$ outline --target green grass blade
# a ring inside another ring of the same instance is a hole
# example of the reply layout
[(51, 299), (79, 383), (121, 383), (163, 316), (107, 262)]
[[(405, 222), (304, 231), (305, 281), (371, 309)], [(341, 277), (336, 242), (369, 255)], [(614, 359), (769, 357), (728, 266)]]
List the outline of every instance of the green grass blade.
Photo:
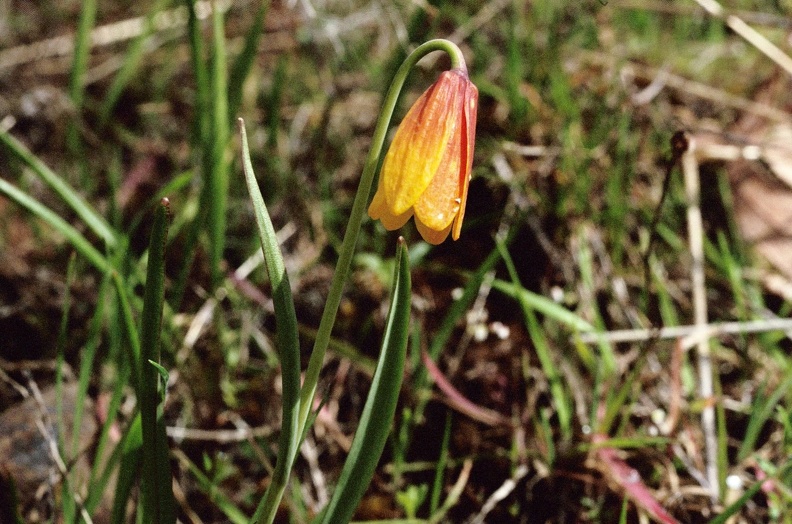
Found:
[[(66, 428), (63, 416), (63, 370), (65, 362), (65, 352), (69, 329), (69, 318), (72, 300), (71, 289), (74, 282), (76, 269), (76, 256), (72, 251), (66, 271), (66, 284), (61, 313), (61, 320), (56, 345), (57, 349), (55, 386), (56, 390), (56, 419), (58, 428)], [(76, 512), (74, 497), (66, 495), (61, 498), (61, 511), (64, 521), (69, 522), (74, 521)], [(66, 461), (70, 461), (75, 454), (66, 453), (66, 443), (64, 431), (58, 431), (57, 442), (59, 453)], [(72, 490), (70, 477), (66, 475), (63, 479), (62, 489), (64, 494), (71, 494)], [(83, 398), (78, 395), (74, 402), (76, 410), (80, 408)], [(77, 446), (77, 441), (73, 440), (72, 442)], [(76, 427), (77, 433), (79, 433), (79, 427)]]
[(325, 524), (340, 524), (349, 522), (360, 500), (368, 487), (390, 432), (402, 381), (409, 330), (411, 287), (407, 250), (404, 240), (400, 239), (397, 252), (391, 303), (378, 364), (355, 437), (335, 490), (321, 520)]
[(576, 314), (548, 298), (511, 283), (499, 279), (495, 279), (492, 284), (493, 288), (513, 298), (518, 301), (523, 301), (532, 309), (560, 323), (577, 332), (588, 332), (595, 331), (594, 326)]
[(210, 268), (213, 286), (219, 285), (223, 277), (220, 266), (225, 245), (227, 199), (229, 186), (229, 163), (226, 155), (229, 138), (227, 87), (226, 54), (223, 15), (216, 5), (212, 14), (213, 39), (213, 50), (211, 66), (211, 111), (210, 132), (205, 138), (210, 143), (204, 143), (203, 147), (211, 153), (210, 168), (207, 174), (208, 192), (210, 196), (207, 221), (210, 243), (209, 248)]
[(258, 52), (258, 46), (263, 30), (263, 26), (269, 2), (264, 0), (256, 13), (256, 16), (245, 38), (245, 44), (242, 51), (237, 57), (231, 69), (228, 82), (228, 119), (230, 125), (235, 121), (237, 111), (241, 105), (243, 85), (249, 74)]
[[(585, 236), (581, 234), (576, 256), (578, 261), (578, 268), (580, 272), (581, 283), (589, 292), (592, 296), (596, 296), (595, 272), (592, 248)], [(604, 373), (604, 377), (609, 378), (613, 376), (617, 368), (616, 357), (612, 345), (605, 340), (601, 340), (598, 344), (599, 352), (599, 358), (596, 364), (599, 369), (597, 373), (601, 371)], [(599, 331), (605, 331), (606, 329), (602, 316), (596, 301), (588, 305), (591, 309), (590, 313)]]
[[(111, 293), (108, 297), (108, 322), (109, 330), (107, 340), (109, 360), (115, 364), (116, 373), (111, 397), (106, 412), (106, 418), (101, 430), (95, 450), (94, 457), (105, 457), (105, 450), (110, 443), (111, 430), (116, 423), (122, 401), (126, 397), (130, 380), (132, 376), (132, 359), (125, 357), (122, 347), (124, 343), (125, 330), (124, 325), (122, 299)], [(92, 467), (85, 505), (87, 511), (91, 514), (101, 501), (103, 494), (125, 453), (130, 432), (127, 428), (121, 443), (115, 445), (107, 461), (95, 460)], [(127, 473), (119, 471), (116, 485), (118, 491), (122, 477)], [(137, 469), (140, 464), (134, 463), (134, 476), (130, 484), (137, 478)], [(115, 257), (123, 258), (123, 254), (116, 252)], [(137, 388), (137, 374), (133, 386)], [(138, 441), (140, 440), (138, 423)], [(115, 496), (120, 500), (120, 494)]]
[(204, 58), (203, 41), (199, 22), (194, 9), (194, 0), (183, 0), (188, 10), (188, 30), (192, 67), (195, 80), (196, 97), (194, 112), (194, 134), (198, 145), (196, 149), (201, 151), (202, 156), (201, 160), (204, 178), (198, 212), (189, 227), (183, 248), (183, 255), (180, 259), (179, 266), (176, 271), (177, 275), (169, 302), (176, 309), (181, 303), (193, 261), (200, 234), (204, 226), (211, 197), (209, 193), (210, 187), (205, 179), (211, 168), (211, 141), (209, 137), (210, 113), (211, 109), (209, 98), (209, 74)]
[(86, 258), (95, 268), (102, 272), (110, 271), (110, 266), (107, 260), (81, 233), (44, 205), (4, 179), (0, 179), (0, 193), (4, 194), (12, 200), (49, 224), (66, 238), (79, 254)]
[[(496, 240), (498, 250), (506, 265), (515, 292), (516, 298), (523, 312), (527, 328), (544, 373), (550, 385), (550, 389), (558, 416), (561, 432), (566, 440), (571, 436), (572, 408), (572, 401), (566, 393), (560, 374), (552, 358), (550, 346), (543, 330), (539, 324), (529, 299), (530, 294), (523, 288), (512, 259), (505, 245), (500, 241)], [(552, 304), (554, 310), (558, 309), (556, 316), (560, 311), (567, 312), (567, 310), (551, 301), (544, 299), (547, 304)], [(535, 298), (545, 298), (533, 293), (534, 302), (541, 302)]]
[[(90, 33), (95, 23), (97, 10), (97, 0), (83, 0), (82, 7), (74, 44), (74, 56), (69, 81), (69, 93), (75, 113), (79, 115), (82, 109), (84, 96), (84, 90), (83, 79), (87, 66), (90, 47)], [(78, 151), (81, 147), (77, 122), (71, 122), (68, 132), (69, 147), (74, 151)]]
[(738, 461), (743, 461), (753, 452), (763, 427), (773, 414), (776, 406), (784, 396), (792, 384), (792, 375), (789, 375), (778, 387), (769, 398), (765, 399), (764, 394), (757, 395), (759, 398), (753, 403), (753, 407), (743, 440), (738, 452), (737, 457)]
[(107, 123), (122, 93), (136, 73), (146, 51), (145, 44), (151, 34), (153, 27), (152, 21), (154, 16), (169, 4), (169, 0), (157, 0), (145, 18), (143, 30), (130, 45), (125, 56), (121, 68), (115, 76), (107, 92), (104, 96), (102, 105), (99, 111), (99, 122), (102, 127)]
[(171, 477), (167, 444), (160, 400), (160, 376), (157, 370), (147, 362), (160, 363), (160, 344), (164, 290), (164, 259), (168, 225), (168, 201), (165, 198), (155, 212), (154, 223), (149, 245), (148, 265), (140, 332), (141, 351), (139, 368), (140, 374), (139, 396), (142, 424), (143, 452), (143, 468), (141, 482), (143, 522), (170, 524), (176, 521), (175, 506), (171, 486)]
[(467, 310), (476, 298), (487, 273), (491, 271), (500, 259), (500, 255), (497, 250), (493, 250), (475, 272), (470, 275), (467, 283), (464, 288), (462, 297), (453, 302), (436, 333), (433, 338), (429, 349), (429, 353), (433, 360), (437, 361), (442, 350), (447, 344), (451, 337), (458, 321), (462, 318)]
[[(92, 467), (89, 484), (88, 495), (84, 503), (86, 509), (90, 514), (101, 501), (105, 490), (111, 481), (113, 473), (123, 456), (123, 447), (119, 444), (113, 450), (107, 461), (103, 465), (100, 460), (95, 460)], [(130, 367), (127, 365), (119, 372), (107, 410), (107, 418), (102, 427), (96, 448), (95, 457), (102, 457), (110, 439), (110, 431), (117, 419), (118, 411), (121, 404), (130, 375), (129, 371)], [(119, 481), (123, 474), (119, 473)]]
[(84, 400), (87, 395), (95, 360), (96, 353), (100, 342), (105, 313), (104, 302), (110, 290), (110, 279), (107, 275), (103, 281), (97, 299), (97, 306), (89, 325), (89, 335), (82, 351), (78, 381), (78, 391), (76, 396), (72, 440), (72, 448), (68, 456), (76, 456), (79, 449), (79, 437), (84, 407)]
[(758, 493), (762, 487), (762, 481), (755, 483), (747, 490), (733, 503), (729, 506), (719, 515), (708, 523), (711, 524), (724, 524), (729, 521), (730, 518), (735, 515), (746, 505), (748, 501)]
[(112, 276), (120, 311), (124, 334), (128, 343), (128, 362), (130, 366), (132, 374), (134, 387), (138, 389), (140, 384), (139, 375), (139, 365), (141, 349), (141, 343), (132, 308), (128, 295), (128, 291), (122, 278), (118, 272), (113, 272)]
[(252, 202), (268, 275), (271, 283), (276, 321), (276, 332), (279, 356), (281, 360), (283, 392), (282, 407), (282, 424), (277, 461), (272, 480), (253, 517), (253, 522), (271, 523), (288, 482), (289, 474), (301, 440), (299, 425), (300, 372), (300, 353), (297, 321), (289, 281), (276, 235), (252, 168), (244, 123), (240, 118), (239, 127), (242, 139), (243, 162), (245, 179)]
[(195, 479), (200, 489), (206, 494), (207, 498), (219, 508), (233, 524), (247, 524), (249, 521), (246, 515), (225, 495), (218, 488), (216, 484), (208, 477), (180, 450), (176, 450), (176, 454), (182, 464), (184, 464)]
[[(494, 248), (481, 265), (472, 273), (467, 276), (468, 280), (464, 287), (462, 296), (453, 302), (432, 339), (428, 352), (434, 361), (438, 360), (440, 354), (447, 345), (459, 321), (465, 314), (477, 296), (487, 274), (492, 271), (500, 259), (500, 253)], [(415, 371), (413, 377), (413, 383), (416, 390), (421, 390), (427, 387), (429, 379), (425, 366), (415, 366)], [(417, 423), (423, 419), (423, 415), (430, 397), (421, 395), (415, 408), (412, 420)], [(410, 439), (404, 442), (405, 450), (410, 444)], [(420, 357), (416, 360), (420, 363)]]
[(199, 143), (203, 145), (208, 142), (204, 139), (209, 128), (209, 75), (203, 55), (204, 51), (200, 25), (195, 12), (195, 0), (183, 0), (188, 10), (188, 32), (190, 43), (191, 61), (196, 84), (195, 121)]
[(449, 446), (451, 434), (452, 421), (451, 412), (447, 412), (446, 420), (440, 452), (440, 456), (435, 467), (435, 474), (430, 499), (430, 506), (429, 510), (430, 514), (435, 514), (440, 506), (440, 497), (442, 493), (444, 476), (449, 456)]
[(0, 131), (0, 142), (16, 157), (36, 174), (81, 218), (91, 231), (104, 240), (108, 247), (114, 247), (117, 243), (116, 233), (112, 228), (74, 189), (8, 132)]
[(139, 412), (133, 420), (119, 445), (122, 449), (121, 458), (111, 514), (110, 524), (123, 524), (127, 523), (126, 514), (127, 505), (134, 484), (139, 475), (140, 465), (140, 454), (142, 446), (141, 418)]

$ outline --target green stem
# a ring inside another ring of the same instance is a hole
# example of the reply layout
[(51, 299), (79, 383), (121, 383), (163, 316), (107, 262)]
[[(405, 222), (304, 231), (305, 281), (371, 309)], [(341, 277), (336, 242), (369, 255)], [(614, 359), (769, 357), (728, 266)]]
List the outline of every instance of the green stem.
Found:
[(301, 392), (299, 417), (300, 423), (300, 434), (304, 433), (306, 423), (309, 417), (320, 373), (342, 295), (344, 286), (348, 276), (358, 236), (386, 135), (398, 98), (409, 72), (421, 58), (434, 51), (444, 51), (450, 55), (452, 68), (467, 71), (464, 58), (458, 47), (450, 41), (439, 39), (428, 41), (417, 48), (407, 57), (396, 73), (385, 99), (372, 139), (372, 144), (366, 160), (339, 255), (335, 273), (332, 280), (326, 304), (320, 323)]

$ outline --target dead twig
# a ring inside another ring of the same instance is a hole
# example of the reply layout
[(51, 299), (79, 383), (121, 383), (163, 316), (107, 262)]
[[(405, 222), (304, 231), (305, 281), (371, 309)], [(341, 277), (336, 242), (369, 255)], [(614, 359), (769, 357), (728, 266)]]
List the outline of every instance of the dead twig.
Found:
[(697, 342), (698, 338), (703, 335), (710, 338), (733, 334), (759, 333), (773, 331), (792, 331), (792, 319), (780, 318), (770, 318), (759, 320), (715, 323), (703, 325), (687, 325), (645, 329), (634, 329), (616, 330), (598, 333), (584, 333), (575, 335), (579, 341), (588, 344), (595, 344), (603, 341), (613, 343), (635, 342), (650, 340), (673, 339), (684, 337), (689, 337), (682, 341), (686, 350), (690, 347), (689, 341)]

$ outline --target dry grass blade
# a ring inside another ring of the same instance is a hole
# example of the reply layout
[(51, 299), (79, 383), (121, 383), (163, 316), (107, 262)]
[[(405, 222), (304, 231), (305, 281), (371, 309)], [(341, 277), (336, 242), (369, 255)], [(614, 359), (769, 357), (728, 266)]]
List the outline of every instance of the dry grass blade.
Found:
[(732, 14), (727, 14), (719, 3), (715, 0), (696, 0), (696, 2), (712, 15), (725, 20), (726, 24), (739, 35), (759, 50), (788, 73), (792, 76), (792, 59), (779, 48), (737, 16)]
[[(696, 142), (690, 139), (688, 150), (682, 155), (682, 164), (687, 202), (688, 237), (691, 261), (691, 281), (693, 297), (693, 313), (696, 326), (703, 328), (708, 322), (706, 287), (704, 271), (704, 236), (703, 223), (700, 206), (700, 182), (698, 164), (695, 154)], [(711, 401), (714, 397), (713, 382), (713, 373), (708, 336), (700, 339), (697, 345), (699, 385), (699, 393), (705, 404), (701, 416), (702, 430), (705, 442), (707, 481), (714, 500), (719, 499), (719, 478), (717, 454), (717, 443), (715, 409)]]

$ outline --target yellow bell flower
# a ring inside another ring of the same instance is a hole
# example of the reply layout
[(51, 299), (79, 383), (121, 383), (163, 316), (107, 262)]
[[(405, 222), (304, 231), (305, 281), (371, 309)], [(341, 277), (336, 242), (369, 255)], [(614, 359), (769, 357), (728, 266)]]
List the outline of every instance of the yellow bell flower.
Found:
[(398, 128), (382, 166), (377, 190), (368, 210), (369, 216), (375, 220), (379, 219), (387, 230), (399, 229), (415, 214), (417, 229), (426, 242), (437, 245), (445, 240), (451, 231), (453, 240), (459, 239), (465, 207), (474, 149), (478, 91), (466, 72), (460, 69), (452, 69), (441, 74), (440, 78), (414, 103)]

